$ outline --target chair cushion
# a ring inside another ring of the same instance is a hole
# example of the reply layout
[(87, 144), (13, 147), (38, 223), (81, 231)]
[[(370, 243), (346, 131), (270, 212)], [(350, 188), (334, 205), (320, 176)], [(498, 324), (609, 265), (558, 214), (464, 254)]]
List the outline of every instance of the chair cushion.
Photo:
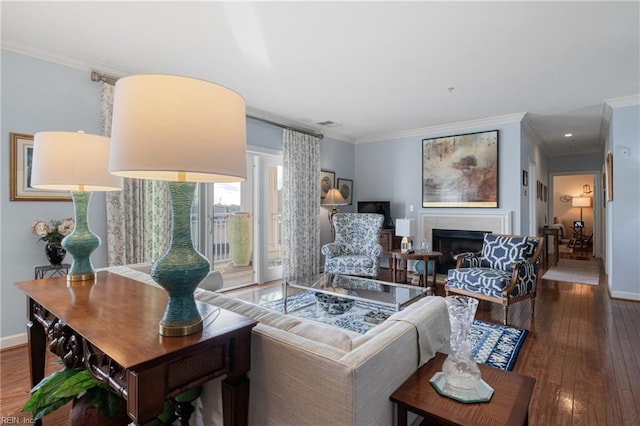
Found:
[(447, 286), (458, 288), (481, 294), (498, 298), (502, 298), (502, 292), (510, 283), (512, 272), (503, 270), (484, 267), (450, 269), (448, 272)]
[(485, 234), (482, 251), (482, 267), (499, 269), (511, 272), (513, 263), (521, 261), (525, 259), (525, 253), (527, 237), (511, 237), (489, 234)]

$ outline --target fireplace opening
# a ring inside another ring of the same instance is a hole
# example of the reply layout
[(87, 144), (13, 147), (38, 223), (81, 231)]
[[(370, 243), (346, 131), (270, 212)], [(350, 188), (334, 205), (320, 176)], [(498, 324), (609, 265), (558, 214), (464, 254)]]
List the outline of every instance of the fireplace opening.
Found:
[(454, 269), (456, 262), (454, 258), (456, 254), (467, 252), (479, 252), (482, 248), (484, 234), (491, 233), (491, 231), (457, 230), (442, 229), (433, 229), (432, 233), (433, 249), (442, 253), (442, 255), (438, 263), (437, 273), (446, 275), (449, 269)]

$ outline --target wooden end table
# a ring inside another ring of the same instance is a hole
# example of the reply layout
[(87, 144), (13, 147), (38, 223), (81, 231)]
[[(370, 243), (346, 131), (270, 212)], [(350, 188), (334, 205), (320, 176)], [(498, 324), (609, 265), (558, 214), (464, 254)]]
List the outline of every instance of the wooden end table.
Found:
[[(164, 290), (109, 272), (98, 272), (95, 281), (79, 281), (68, 284), (65, 276), (17, 283), (18, 287), (28, 295), (28, 321), (27, 328), (32, 386), (44, 378), (46, 347), (63, 359), (67, 368), (84, 366), (96, 380), (109, 386), (127, 401), (127, 414), (137, 424), (147, 424), (164, 410), (164, 401), (222, 375), (227, 376), (222, 383), (224, 425), (246, 425), (248, 420), (249, 380), (251, 331), (257, 322), (241, 315), (203, 303), (196, 302), (204, 320), (204, 328), (201, 332), (181, 337), (159, 336), (158, 324), (163, 315), (168, 296)], [(178, 403), (180, 424), (186, 424), (193, 408), (188, 404)], [(53, 341), (48, 346), (47, 337)]]
[[(407, 278), (407, 260), (422, 260), (424, 263), (424, 267), (422, 280), (423, 286), (427, 288), (432, 294), (435, 294), (436, 288), (436, 262), (442, 255), (442, 253), (435, 251), (430, 251), (416, 250), (411, 253), (402, 253), (400, 249), (395, 249), (390, 252), (392, 282), (396, 283), (398, 274), (402, 275), (399, 281), (406, 282)], [(430, 261), (432, 264), (432, 271), (431, 284), (429, 284), (428, 275), (428, 265)]]
[(485, 425), (528, 425), (528, 409), (535, 383), (535, 379), (527, 376), (479, 364), (482, 377), (495, 391), (490, 402), (467, 404), (459, 402), (439, 394), (429, 381), (436, 372), (442, 371), (442, 365), (447, 356), (439, 352), (434, 358), (424, 365), (393, 393), (390, 398), (397, 406), (397, 426), (407, 426), (407, 412), (410, 411), (421, 416), (431, 424), (442, 425), (478, 426)]

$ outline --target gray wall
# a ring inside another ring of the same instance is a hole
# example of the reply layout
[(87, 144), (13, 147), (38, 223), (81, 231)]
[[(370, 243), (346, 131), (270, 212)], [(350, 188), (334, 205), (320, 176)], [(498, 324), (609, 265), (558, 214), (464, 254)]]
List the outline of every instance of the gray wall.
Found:
[[(2, 51), (1, 75), (2, 91), (1, 96), (2, 114), (2, 174), (0, 186), (1, 196), (0, 240), (1, 336), (6, 337), (25, 332), (26, 307), (25, 296), (15, 287), (14, 282), (33, 279), (35, 266), (48, 264), (44, 254), (44, 243), (31, 233), (30, 227), (36, 219), (48, 220), (73, 216), (72, 202), (9, 202), (9, 132), (35, 134), (36, 132), (52, 130), (71, 131), (83, 130), (88, 133), (101, 134), (100, 86), (90, 81), (88, 73), (10, 52)], [(89, 220), (92, 229), (104, 242), (106, 228), (105, 195), (97, 192), (92, 198), (89, 208)], [(95, 267), (106, 266), (106, 250), (103, 244), (91, 257)]]
[[(613, 108), (608, 138), (606, 142), (607, 150), (613, 153), (613, 202), (607, 203), (607, 257), (609, 286), (613, 297), (631, 298), (640, 301), (640, 264), (639, 260), (640, 246), (640, 105)], [(622, 154), (625, 147), (628, 151), (628, 155)]]
[[(357, 145), (355, 163), (354, 201), (385, 200), (391, 201), (391, 213), (393, 219), (405, 217), (417, 219), (418, 233), (421, 234), (420, 214), (429, 210), (422, 208), (422, 139), (493, 130), (499, 130), (499, 209), (513, 211), (512, 224), (514, 230), (521, 229), (521, 202), (520, 179), (515, 177), (520, 176), (520, 121), (479, 127), (469, 127), (390, 140)], [(488, 209), (469, 209), (439, 208), (443, 212), (469, 212)], [(413, 213), (409, 210), (413, 205)]]

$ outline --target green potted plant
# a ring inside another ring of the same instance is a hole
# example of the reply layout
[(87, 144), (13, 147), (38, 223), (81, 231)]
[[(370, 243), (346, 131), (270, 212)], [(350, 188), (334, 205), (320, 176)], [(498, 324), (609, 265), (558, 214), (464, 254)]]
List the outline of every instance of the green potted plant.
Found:
[(98, 383), (84, 367), (70, 369), (66, 367), (46, 377), (31, 390), (31, 396), (23, 408), (22, 412), (32, 412), (34, 421), (40, 419), (71, 401), (74, 405), (70, 414), (70, 425), (126, 425), (131, 422), (126, 413), (126, 405), (124, 400), (106, 385)]

